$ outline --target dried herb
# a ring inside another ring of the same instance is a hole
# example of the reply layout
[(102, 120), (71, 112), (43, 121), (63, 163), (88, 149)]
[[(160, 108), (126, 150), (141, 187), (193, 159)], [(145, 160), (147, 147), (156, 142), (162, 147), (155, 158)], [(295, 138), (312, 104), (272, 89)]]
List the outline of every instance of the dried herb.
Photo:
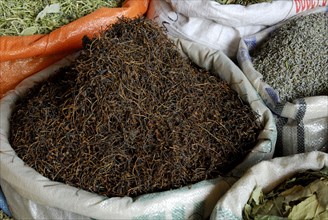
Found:
[(243, 103), (237, 94), (223, 81), (194, 65), (188, 60), (182, 57), (174, 45), (154, 22), (144, 18), (130, 19), (122, 18), (99, 37), (92, 39), (84, 39), (85, 48), (72, 66), (63, 69), (53, 78), (31, 90), (28, 95), (20, 100), (12, 116), (10, 142), (18, 155), (30, 166), (51, 179), (106, 196), (132, 196), (182, 187), (206, 179), (214, 178), (228, 171), (243, 159), (246, 154), (254, 147), (261, 128), (256, 115), (248, 105)]
[(247, 220), (252, 219), (327, 219), (328, 215), (328, 201), (327, 197), (328, 193), (328, 169), (327, 167), (319, 171), (307, 171), (299, 173), (291, 178), (288, 179), (283, 183), (267, 194), (265, 196), (260, 187), (255, 188), (250, 198), (243, 211), (243, 218)]
[(282, 101), (292, 101), (297, 98), (322, 95), (328, 95), (328, 86), (327, 79), (328, 71), (327, 67), (328, 59), (327, 53), (328, 49), (328, 43), (327, 39), (328, 29), (328, 16), (324, 13), (316, 13), (298, 17), (289, 21), (271, 34), (273, 35), (251, 52), (252, 60), (255, 69), (263, 75), (263, 80), (277, 91)]
[(9, 36), (41, 34), (47, 34), (53, 30), (71, 22), (92, 12), (101, 7), (117, 7), (121, 6), (122, 0), (88, 0), (86, 1), (74, 0), (0, 0), (0, 36)]
[(0, 209), (0, 220), (12, 220), (14, 219), (10, 217)]
[(238, 4), (247, 6), (248, 5), (260, 3), (267, 2), (272, 2), (272, 0), (214, 0), (217, 2), (221, 4)]

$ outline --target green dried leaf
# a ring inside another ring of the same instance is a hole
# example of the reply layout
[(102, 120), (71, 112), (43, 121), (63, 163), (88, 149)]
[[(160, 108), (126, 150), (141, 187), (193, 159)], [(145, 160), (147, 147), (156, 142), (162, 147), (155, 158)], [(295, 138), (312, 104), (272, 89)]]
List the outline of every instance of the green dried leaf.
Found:
[(19, 34), (23, 36), (32, 35), (36, 33), (37, 33), (38, 28), (33, 26), (31, 27), (29, 27), (23, 30), (23, 31)]
[(245, 213), (244, 219), (246, 220), (250, 220), (251, 219), (250, 215), (251, 216), (252, 207), (248, 204), (246, 204), (244, 208), (244, 215)]
[(251, 195), (251, 199), (255, 202), (256, 205), (259, 205), (260, 204), (260, 200), (263, 200), (263, 195), (262, 188), (260, 187), (256, 187), (252, 193)]
[(287, 218), (277, 216), (267, 215), (261, 215), (263, 216), (259, 215), (261, 216), (257, 216), (253, 219), (256, 220), (287, 220)]
[(307, 171), (299, 173), (288, 179), (273, 190), (265, 195), (259, 192), (259, 187), (256, 187), (248, 203), (247, 210), (248, 219), (283, 219), (287, 217), (293, 219), (303, 219), (307, 218), (322, 219), (327, 219), (328, 201), (328, 169), (326, 168), (319, 171)]
[(285, 197), (285, 202), (288, 203), (292, 202), (293, 201), (299, 201), (304, 200), (301, 198), (307, 198), (313, 195), (313, 191), (309, 188), (311, 187), (305, 187), (298, 185), (297, 185), (281, 193), (282, 194), (280, 195)]
[(319, 205), (318, 199), (316, 195), (314, 194), (306, 199), (300, 203), (298, 205), (294, 206), (292, 210), (288, 216), (289, 219), (312, 219), (316, 216), (325, 211), (323, 207)]
[(327, 177), (328, 177), (328, 167), (326, 167), (320, 171), (320, 173)]
[(302, 200), (302, 198), (307, 198), (316, 193), (318, 197), (318, 200), (320, 204), (328, 204), (328, 197), (325, 195), (328, 195), (328, 186), (324, 182), (328, 183), (328, 180), (322, 180), (318, 179), (311, 183), (307, 186), (305, 187), (297, 185), (283, 192), (283, 193), (280, 194), (285, 197), (285, 202), (288, 203), (292, 201), (295, 201)]
[(13, 220), (13, 218), (12, 218), (7, 215), (0, 209), (0, 219), (3, 220)]
[(314, 217), (314, 219), (312, 220), (319, 220), (328, 219), (328, 210), (327, 210), (323, 212), (318, 215), (319, 216)]
[(258, 208), (254, 207), (254, 212), (252, 212), (256, 215), (272, 215), (281, 216), (282, 214), (283, 200), (285, 199), (282, 197), (277, 197), (271, 200), (268, 200), (264, 203), (259, 205)]
[(46, 6), (41, 12), (39, 12), (35, 20), (36, 21), (40, 20), (38, 19), (42, 19), (48, 14), (55, 13), (59, 13), (61, 12), (60, 8), (61, 10), (60, 4), (56, 3), (55, 4), (47, 5)]
[(303, 188), (305, 187), (298, 185), (297, 185), (293, 186), (294, 187), (288, 189), (284, 191), (280, 194), (281, 196), (288, 197), (290, 195), (294, 195), (294, 194), (299, 192), (305, 189)]
[(315, 191), (318, 199), (319, 204), (325, 208), (327, 211), (328, 209), (328, 180), (327, 178), (322, 180), (319, 181), (319, 179), (314, 185), (313, 183), (310, 187), (312, 191)]

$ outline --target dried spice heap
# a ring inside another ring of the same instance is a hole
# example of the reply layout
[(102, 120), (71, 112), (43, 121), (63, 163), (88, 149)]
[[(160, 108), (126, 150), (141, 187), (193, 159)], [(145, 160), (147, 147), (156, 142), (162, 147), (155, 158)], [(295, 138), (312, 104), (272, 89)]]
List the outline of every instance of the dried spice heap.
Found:
[(179, 54), (176, 48), (159, 27), (152, 22), (143, 18), (133, 20), (121, 19), (99, 37), (91, 40), (84, 39), (85, 48), (72, 66), (60, 71), (55, 77), (30, 91), (28, 95), (19, 102), (12, 116), (10, 141), (17, 154), (29, 165), (48, 178), (104, 195), (111, 196), (135, 196), (146, 193), (176, 188), (207, 179), (216, 177), (220, 174), (227, 171), (237, 163), (254, 147), (261, 128), (254, 113), (249, 106), (244, 104), (238, 96), (226, 83), (193, 65)]
[(263, 75), (263, 80), (277, 91), (282, 101), (292, 101), (298, 98), (321, 95), (328, 95), (328, 88), (327, 77), (328, 71), (327, 67), (328, 59), (327, 53), (328, 47), (327, 34), (328, 36), (328, 17), (323, 13), (317, 13), (315, 14), (305, 15), (291, 20), (283, 25), (278, 29), (261, 45), (251, 52), (254, 68)]

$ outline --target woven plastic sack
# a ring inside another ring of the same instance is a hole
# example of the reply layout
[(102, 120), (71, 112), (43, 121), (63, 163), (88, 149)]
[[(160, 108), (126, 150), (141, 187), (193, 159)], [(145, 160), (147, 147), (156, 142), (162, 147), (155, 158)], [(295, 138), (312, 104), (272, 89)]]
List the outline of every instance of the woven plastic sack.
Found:
[(266, 193), (271, 191), (280, 184), (297, 173), (307, 170), (320, 170), (325, 167), (328, 167), (328, 154), (322, 152), (314, 151), (313, 152), (298, 154), (290, 156), (276, 158), (269, 161), (263, 161), (247, 171), (243, 177), (239, 179), (217, 203), (210, 218), (212, 220), (242, 220), (242, 211), (255, 187), (259, 187), (263, 188), (263, 192)]
[[(306, 97), (297, 99), (292, 102), (280, 102), (279, 95), (272, 87), (262, 80), (262, 75), (254, 69), (249, 52), (252, 49), (262, 40), (268, 37), (270, 33), (285, 23), (283, 22), (262, 31), (254, 35), (244, 37), (240, 42), (237, 59), (240, 66), (243, 72), (267, 105), (273, 112), (276, 120), (277, 129), (278, 133), (276, 151), (276, 156), (284, 156), (316, 150), (327, 151), (328, 135), (328, 96), (320, 96)], [(328, 11), (328, 7), (321, 7), (295, 16), (304, 15), (310, 13), (316, 13)]]
[(0, 188), (0, 210), (4, 212), (6, 215), (11, 216), (11, 212), (10, 211), (5, 197), (2, 191), (1, 186)]
[(108, 8), (104, 7), (97, 10), (66, 25), (54, 30), (50, 33), (45, 35), (40, 34), (28, 36), (0, 36), (0, 99), (8, 90), (16, 88), (14, 87), (25, 78), (37, 72), (59, 60), (71, 53), (82, 48), (82, 37), (85, 35), (91, 37), (99, 31), (117, 20), (117, 17), (123, 16), (128, 17), (134, 17), (142, 15), (147, 11), (149, 0), (126, 0), (120, 8)]
[(222, 52), (209, 49), (194, 43), (187, 41), (175, 39), (175, 44), (197, 64), (210, 70), (219, 77), (227, 81), (252, 108), (259, 114), (259, 119), (264, 128), (259, 135), (257, 143), (242, 163), (237, 166), (229, 176), (204, 181), (188, 186), (173, 190), (157, 193), (146, 194), (135, 198), (127, 197), (116, 197), (108, 198), (57, 182), (51, 181), (26, 165), (15, 153), (8, 141), (9, 129), (9, 117), (18, 97), (23, 95), (27, 89), (40, 82), (45, 80), (61, 67), (69, 64), (74, 60), (74, 56), (67, 57), (23, 81), (13, 90), (8, 93), (0, 102), (1, 119), (0, 124), (0, 170), (1, 176), (0, 183), (14, 218), (55, 219), (161, 219), (201, 219), (209, 217), (217, 201), (246, 169), (260, 161), (272, 158), (277, 135), (273, 116), (270, 111), (261, 100), (256, 92), (238, 67), (226, 56)]
[(261, 3), (245, 6), (232, 4), (230, 5), (223, 5), (213, 0), (169, 0), (163, 1), (155, 0), (151, 0), (147, 14), (147, 17), (154, 20), (168, 30), (168, 33), (172, 36), (186, 39), (203, 44), (210, 48), (221, 50), (227, 55), (232, 58), (236, 56), (240, 39), (242, 37), (254, 34), (266, 28), (306, 10), (320, 6), (324, 6), (328, 4), (327, 0), (273, 0), (272, 3)]

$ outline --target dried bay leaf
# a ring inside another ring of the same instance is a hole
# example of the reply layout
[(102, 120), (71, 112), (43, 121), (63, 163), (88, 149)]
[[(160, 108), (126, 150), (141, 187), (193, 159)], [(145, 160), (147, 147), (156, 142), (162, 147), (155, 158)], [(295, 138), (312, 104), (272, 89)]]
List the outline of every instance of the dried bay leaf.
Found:
[[(266, 194), (259, 192), (259, 187), (256, 187), (249, 201), (247, 211), (249, 215), (247, 219), (288, 219), (313, 219), (328, 219), (328, 169), (326, 168), (319, 171), (309, 171), (301, 172), (290, 178)], [(259, 201), (259, 205), (255, 203)]]
[(280, 194), (281, 196), (285, 197), (288, 202), (294, 200), (291, 198), (294, 198), (295, 194), (303, 193), (304, 191), (304, 187), (299, 185), (296, 185), (284, 191)]
[(326, 179), (322, 181), (318, 181), (313, 187), (313, 188), (316, 187), (316, 196), (317, 194), (319, 204), (325, 208), (327, 211), (328, 209), (328, 179)]
[(289, 219), (312, 219), (316, 216), (325, 211), (323, 207), (319, 204), (317, 196), (314, 193), (313, 195), (309, 197), (300, 203), (298, 205), (294, 206), (292, 210), (288, 216)]
[(311, 196), (317, 190), (315, 190), (310, 187), (311, 185), (307, 186), (309, 187), (305, 187), (298, 185), (297, 185), (285, 191), (280, 194), (285, 197), (285, 202), (288, 203), (292, 201), (295, 201), (302, 200), (302, 198), (307, 198)]
[(328, 177), (328, 167), (326, 167), (319, 172), (327, 177)]
[(256, 187), (254, 191), (252, 192), (251, 199), (253, 199), (256, 205), (260, 204), (260, 200), (263, 200), (263, 195), (262, 188), (260, 187)]
[(245, 213), (244, 219), (246, 220), (250, 220), (251, 219), (250, 215), (251, 217), (252, 206), (248, 204), (246, 204), (244, 208), (244, 215)]
[(282, 197), (277, 197), (272, 200), (268, 200), (264, 203), (259, 205), (260, 206), (254, 207), (253, 213), (256, 215), (272, 215), (281, 216), (282, 214), (283, 200), (285, 199)]
[(319, 220), (328, 219), (328, 210), (327, 210), (323, 212), (318, 215), (319, 216), (314, 217), (314, 219), (312, 220)]
[(257, 216), (253, 219), (258, 220), (287, 220), (287, 218), (277, 216), (269, 215), (265, 215), (261, 216)]

